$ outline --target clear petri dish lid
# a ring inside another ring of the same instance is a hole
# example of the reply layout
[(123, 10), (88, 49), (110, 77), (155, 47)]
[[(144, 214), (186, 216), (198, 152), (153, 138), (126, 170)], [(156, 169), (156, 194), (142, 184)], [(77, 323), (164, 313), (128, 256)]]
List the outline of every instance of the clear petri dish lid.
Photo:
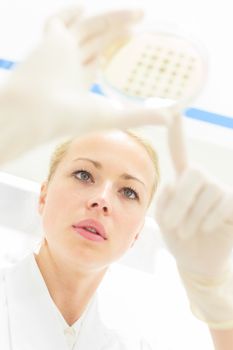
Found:
[(131, 103), (145, 103), (152, 100), (161, 104), (163, 99), (163, 104), (176, 102), (185, 107), (197, 97), (201, 90), (206, 80), (207, 74), (207, 54), (202, 44), (190, 35), (184, 35), (184, 31), (171, 25), (161, 23), (156, 25), (145, 24), (137, 28), (132, 34), (113, 43), (104, 51), (101, 61), (101, 68), (99, 74), (99, 83), (104, 93), (112, 98), (116, 99), (124, 104)]

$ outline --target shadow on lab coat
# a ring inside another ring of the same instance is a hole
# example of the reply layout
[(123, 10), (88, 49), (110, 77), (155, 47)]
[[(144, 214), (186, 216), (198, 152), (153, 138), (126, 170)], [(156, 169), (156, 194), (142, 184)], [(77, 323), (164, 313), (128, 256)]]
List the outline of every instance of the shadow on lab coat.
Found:
[[(33, 254), (30, 254), (20, 262), (9, 268), (1, 271), (0, 278), (0, 349), (5, 350), (69, 350), (62, 327), (57, 314), (58, 311), (50, 295), (36, 262)], [(98, 309), (97, 296), (94, 296), (89, 306), (80, 330), (77, 343), (74, 349), (83, 350), (150, 350), (150, 347), (144, 340), (128, 338), (115, 331), (108, 329), (101, 320)]]

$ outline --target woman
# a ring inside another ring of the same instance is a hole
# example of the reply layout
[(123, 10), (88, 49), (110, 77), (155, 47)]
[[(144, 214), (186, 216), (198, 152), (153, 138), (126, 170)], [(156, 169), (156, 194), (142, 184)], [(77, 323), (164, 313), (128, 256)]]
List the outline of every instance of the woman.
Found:
[[(44, 240), (37, 255), (30, 255), (24, 260), (2, 273), (1, 290), (1, 337), (3, 350), (52, 349), (151, 349), (146, 342), (136, 339), (129, 339), (105, 328), (99, 319), (96, 302), (96, 292), (110, 264), (119, 258), (133, 245), (139, 234), (144, 222), (146, 212), (158, 183), (158, 166), (155, 153), (139, 139), (126, 132), (114, 130), (86, 134), (66, 143), (59, 147), (54, 154), (48, 178), (42, 185), (39, 200), (39, 209), (42, 219), (44, 231)], [(176, 259), (179, 272), (183, 280), (194, 314), (208, 323), (218, 350), (229, 350), (232, 346), (232, 276), (230, 260), (232, 245), (232, 219), (229, 208), (233, 198), (199, 171), (187, 168), (179, 177), (175, 186), (166, 188), (160, 196), (157, 209), (157, 218), (168, 246)]]
[[(38, 254), (29, 257), (15, 268), (5, 275), (10, 336), (12, 349), (50, 349), (66, 349), (66, 340), (71, 349), (76, 345), (78, 349), (95, 349), (123, 347), (123, 341), (104, 329), (97, 317), (93, 297), (110, 264), (119, 258), (134, 244), (144, 223), (145, 215), (158, 182), (158, 168), (155, 154), (131, 135), (118, 130), (106, 132), (91, 133), (64, 144), (56, 151), (52, 162), (48, 180), (43, 183), (39, 200), (39, 211), (42, 217), (44, 232), (44, 240)], [(135, 341), (134, 349), (140, 348)], [(77, 332), (80, 327), (80, 333), (76, 340)], [(133, 344), (128, 343), (128, 347), (132, 348)], [(94, 326), (90, 317), (94, 317)], [(63, 326), (65, 334), (60, 331)]]

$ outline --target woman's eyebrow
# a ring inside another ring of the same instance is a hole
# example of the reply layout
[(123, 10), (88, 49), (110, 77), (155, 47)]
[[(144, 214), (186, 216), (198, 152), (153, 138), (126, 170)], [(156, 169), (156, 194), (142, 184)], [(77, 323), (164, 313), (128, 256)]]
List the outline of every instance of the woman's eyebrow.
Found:
[(146, 187), (144, 183), (139, 179), (129, 174), (125, 173), (120, 176), (120, 177), (126, 180), (130, 180), (130, 179), (138, 181), (140, 183), (145, 187)]
[[(83, 160), (91, 162), (97, 169), (102, 169), (102, 164), (100, 162), (92, 160), (93, 159), (85, 158), (77, 158), (73, 161)], [(144, 183), (139, 179), (129, 174), (125, 173), (120, 176), (120, 177), (126, 180), (131, 180), (129, 179), (135, 180), (139, 182), (145, 187), (146, 187)]]
[(91, 160), (93, 159), (85, 158), (77, 158), (73, 161), (83, 160), (88, 161), (92, 163), (93, 163), (93, 164), (96, 168), (101, 169), (102, 167), (101, 163), (97, 161)]

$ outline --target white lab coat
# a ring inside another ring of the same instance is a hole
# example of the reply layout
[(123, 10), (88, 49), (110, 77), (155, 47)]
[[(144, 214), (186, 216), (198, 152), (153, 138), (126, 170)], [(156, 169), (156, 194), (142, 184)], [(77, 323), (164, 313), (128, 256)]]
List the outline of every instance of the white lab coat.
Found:
[[(0, 276), (0, 350), (69, 350), (61, 325), (57, 316), (57, 312), (56, 307), (51, 298), (45, 283), (32, 253), (20, 262), (11, 267), (1, 271)], [(131, 339), (124, 337), (118, 333), (111, 330), (107, 329), (100, 319), (97, 304), (97, 297), (94, 297), (88, 309), (81, 328), (75, 350), (151, 350), (150, 346), (143, 340)]]

